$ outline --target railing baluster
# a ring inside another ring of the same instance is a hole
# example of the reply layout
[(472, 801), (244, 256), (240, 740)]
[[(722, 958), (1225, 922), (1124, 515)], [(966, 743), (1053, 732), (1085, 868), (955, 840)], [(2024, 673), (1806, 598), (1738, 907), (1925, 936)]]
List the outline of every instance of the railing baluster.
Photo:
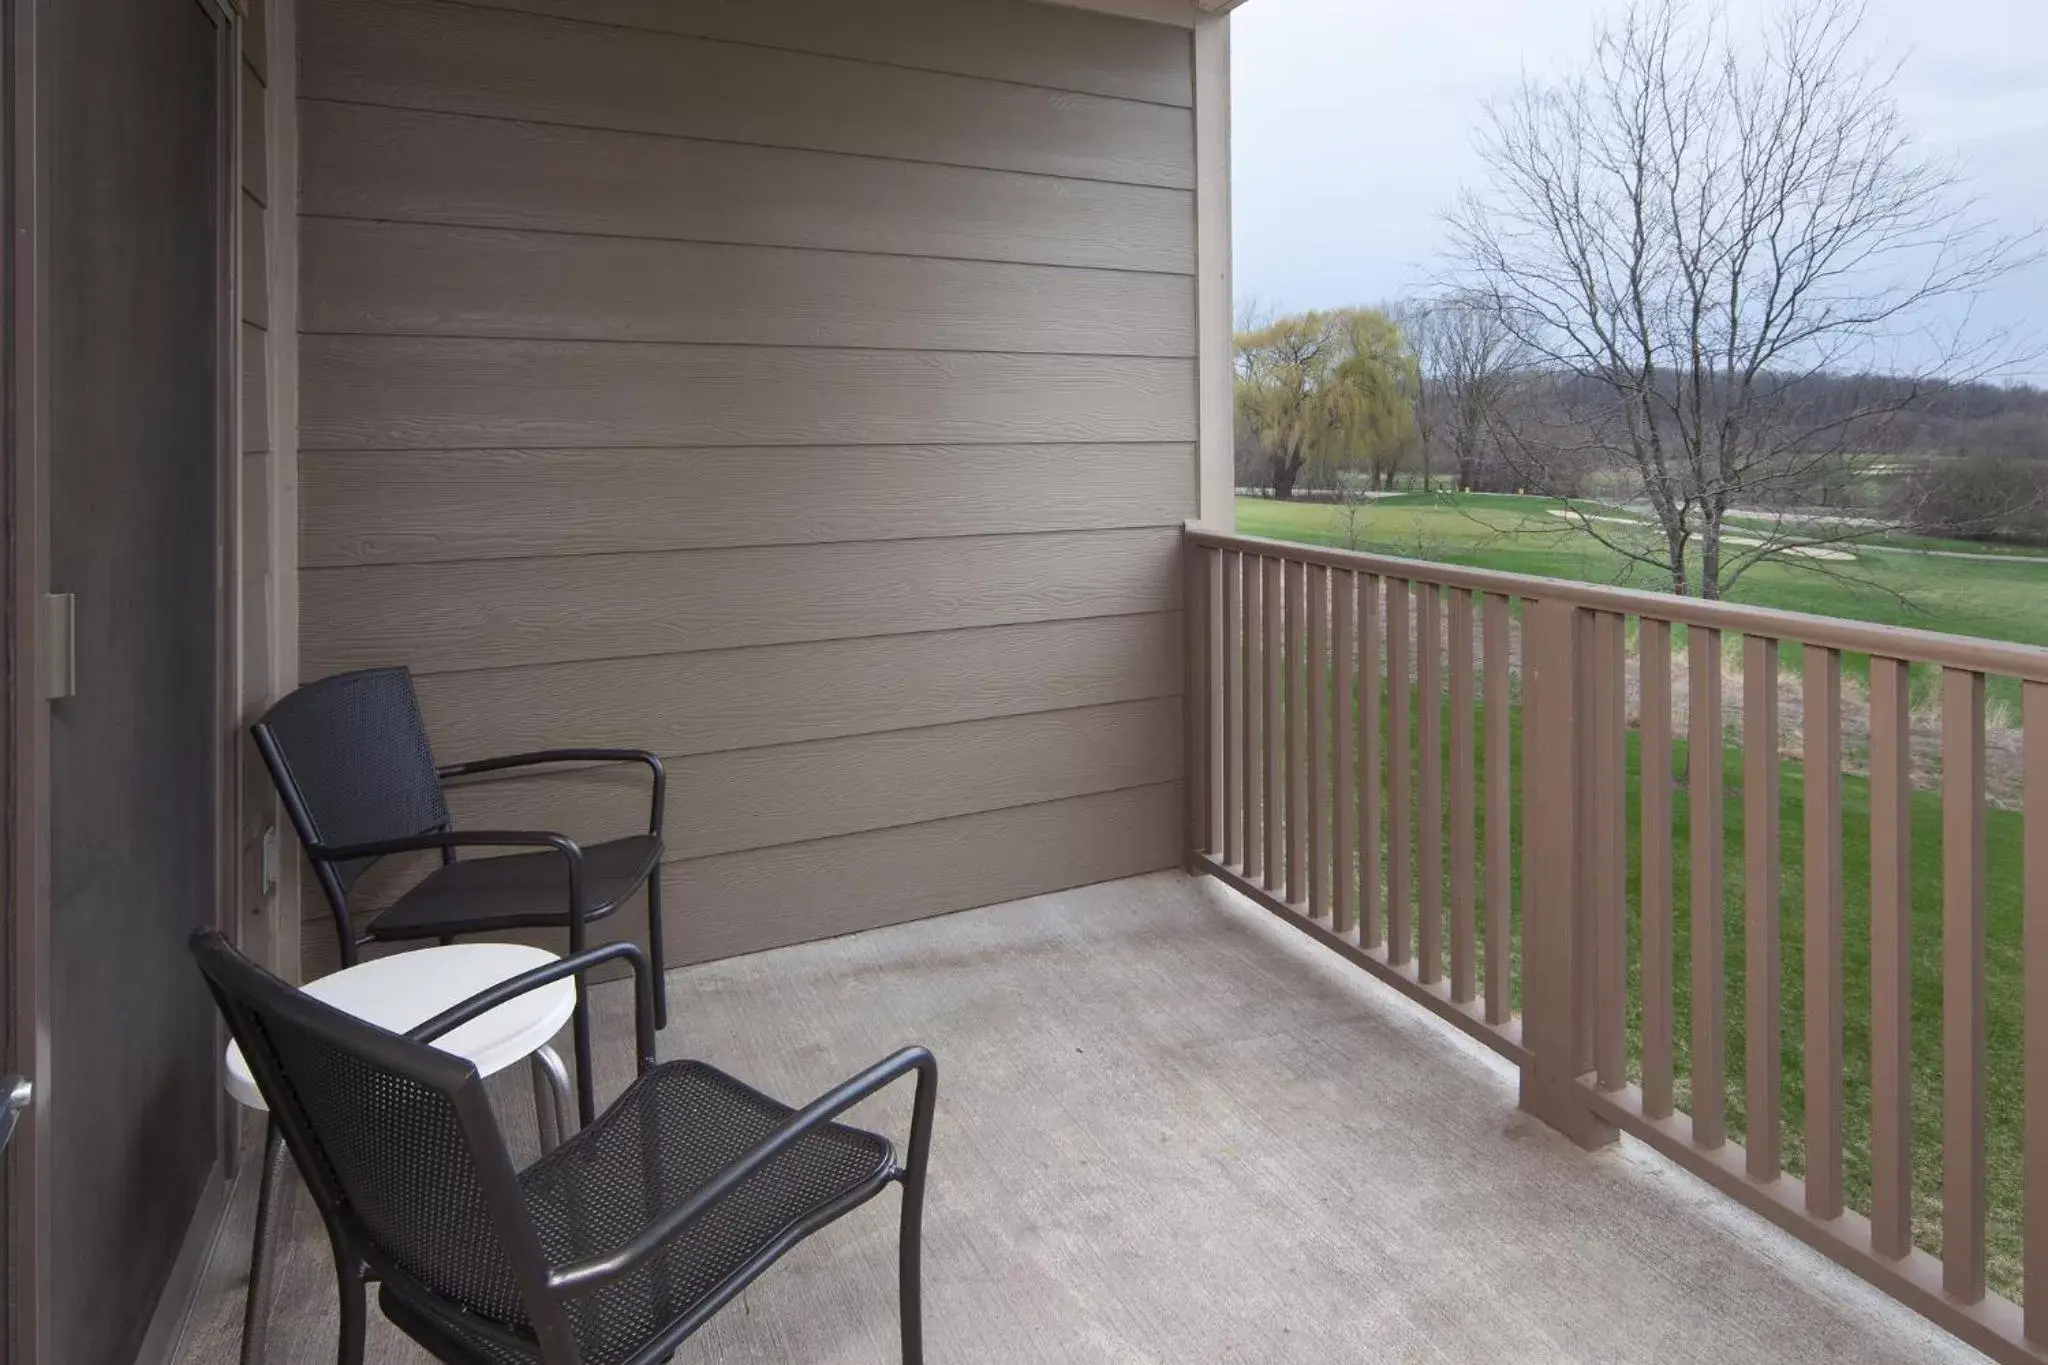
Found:
[(1448, 619), (1448, 666), (1450, 689), (1450, 799), (1451, 989), (1454, 1002), (1469, 1003), (1476, 995), (1475, 814), (1475, 710), (1474, 615), (1472, 594), (1460, 588), (1450, 591)]
[(1627, 902), (1625, 618), (1618, 613), (1598, 612), (1591, 614), (1591, 687), (1584, 715), (1591, 728), (1588, 751), (1591, 765), (1583, 776), (1588, 785), (1589, 821), (1583, 836), (1587, 901), (1594, 928), (1592, 939), (1594, 980), (1593, 1052), (1601, 1089), (1619, 1092), (1627, 1083), (1627, 940), (1625, 919)]
[(1912, 1246), (1911, 867), (1910, 672), (1904, 661), (1874, 656), (1870, 659), (1871, 887), (1872, 1242), (1879, 1256), (1904, 1257)]
[(1725, 1144), (1724, 921), (1721, 632), (1696, 626), (1689, 630), (1688, 699), (1688, 751), (1690, 811), (1692, 967), (1691, 1014), (1691, 1069), (1693, 1133), (1696, 1145), (1712, 1150)]
[(1483, 607), (1485, 698), (1485, 1017), (1490, 1024), (1505, 1024), (1511, 1012), (1511, 804), (1511, 644), (1509, 603), (1504, 597), (1486, 594)]
[(1308, 569), (1308, 658), (1306, 684), (1308, 699), (1308, 795), (1306, 803), (1307, 823), (1308, 891), (1311, 916), (1320, 919), (1329, 914), (1329, 851), (1327, 834), (1330, 808), (1328, 779), (1329, 689), (1328, 655), (1329, 569), (1318, 564)]
[(1643, 1111), (1652, 1119), (1668, 1118), (1674, 1110), (1673, 1062), (1674, 960), (1672, 901), (1673, 838), (1672, 831), (1672, 713), (1671, 628), (1668, 622), (1647, 617), (1640, 619), (1638, 653), (1640, 704), (1639, 786), (1640, 790), (1640, 931), (1642, 1018), (1641, 1054)]
[(1380, 575), (1366, 573), (1359, 578), (1360, 711), (1358, 838), (1360, 872), (1360, 946), (1375, 947), (1383, 942), (1382, 895), (1383, 723), (1382, 582)]
[(1441, 977), (1443, 957), (1442, 901), (1443, 897), (1443, 628), (1442, 594), (1434, 584), (1419, 584), (1417, 603), (1417, 703), (1419, 772), (1416, 825), (1416, 874), (1419, 904), (1418, 925), (1418, 979), (1433, 983)]
[(1412, 739), (1410, 722), (1412, 637), (1409, 628), (1410, 583), (1405, 579), (1388, 579), (1386, 592), (1387, 678), (1389, 697), (1386, 741), (1388, 777), (1388, 898), (1387, 909), (1388, 959), (1395, 965), (1407, 965), (1413, 956), (1411, 925), (1412, 888), (1410, 870)]
[(1206, 851), (1217, 857), (1223, 853), (1228, 804), (1225, 751), (1226, 741), (1226, 670), (1224, 576), (1226, 569), (1224, 552), (1209, 552), (1205, 602), (1208, 617), (1204, 635), (1207, 643), (1206, 694), (1204, 699), (1206, 800), (1205, 813)]
[(1984, 815), (1985, 681), (1983, 673), (1949, 667), (1944, 670), (1942, 740), (1943, 848), (1942, 1019), (1942, 1164), (1943, 1288), (1963, 1302), (1977, 1302), (1985, 1293), (1985, 1030), (1984, 961), (1985, 819)]
[(1247, 554), (1244, 565), (1244, 729), (1245, 833), (1244, 870), (1248, 879), (1257, 880), (1263, 878), (1265, 811), (1264, 764), (1265, 738), (1264, 722), (1265, 664), (1263, 611), (1264, 593), (1263, 558)]
[(2048, 1342), (2048, 683), (2027, 682), (2023, 687), (2022, 714), (2024, 755), (2023, 826), (2024, 929), (2023, 934), (2024, 1086), (2023, 1148), (2024, 1242), (2023, 1246), (2025, 1337), (2036, 1344)]
[[(1999, 1359), (2048, 1358), (2048, 744), (2048, 651), (1590, 586), (1553, 585), (1535, 602), (1528, 726), (1516, 735), (1514, 576), (1190, 531), (1182, 569), (1189, 860), (1520, 1066), (1522, 1107), (1589, 1148), (1627, 1132)], [(1870, 1220), (1850, 1215), (1857, 1118), (1843, 1110), (1864, 1058), (1847, 1045), (1862, 1023), (1845, 1019), (1845, 959), (1861, 946), (1846, 901), (1844, 810), (1860, 793), (1844, 771), (1858, 723), (1844, 694), (1844, 658), (1869, 655)], [(1939, 676), (1941, 833), (1940, 1060), (1914, 1071), (1912, 943), (1915, 927), (1913, 667)], [(2001, 857), (2017, 824), (2022, 945), (2017, 1209), (1990, 1206), (1991, 1179), (2013, 1143), (2007, 1089), (1989, 1093), (1990, 1047), (1986, 928), (2012, 892)], [(1724, 631), (1741, 638), (1742, 999), (1745, 1142), (1740, 1165), (1727, 1150), (1728, 891)], [(1800, 858), (1799, 1066), (1798, 1196), (1784, 1182), (1782, 859)], [(1691, 904), (1690, 1039), (1679, 1038), (1677, 965), (1676, 671), (1689, 669), (1686, 735)], [(1987, 730), (1990, 674), (2016, 677), (2021, 695), (2018, 813), (1989, 811)], [(1780, 654), (1787, 641), (1804, 652), (1799, 845), (1783, 848)], [(1912, 1162), (1917, 1080), (1938, 1089), (1940, 1192), (1939, 1258), (1914, 1250), (1916, 1204), (1929, 1204)], [(2018, 1217), (2024, 1275), (2017, 1308), (1991, 1292), (1991, 1216)], [(1640, 823), (1631, 826), (1628, 618), (1642, 612), (1638, 652)], [(1640, 932), (1640, 1093), (1629, 1089), (1631, 939)], [(1527, 883), (1529, 972), (1516, 976), (1515, 874)], [(1689, 1040), (1691, 1125), (1673, 1124)], [(1521, 868), (1512, 866), (1515, 805), (1529, 818)], [(1627, 879), (1630, 838), (1640, 840), (1641, 882)], [(1690, 635), (1685, 661), (1672, 656), (1678, 626)], [(1512, 1007), (1519, 988), (1530, 1000), (1517, 1030)]]
[(1244, 708), (1244, 629), (1242, 589), (1243, 558), (1239, 552), (1227, 551), (1222, 554), (1223, 592), (1223, 638), (1225, 650), (1222, 708), (1225, 722), (1222, 762), (1224, 803), (1223, 814), (1223, 861), (1228, 865), (1240, 865), (1244, 857), (1244, 789), (1245, 767)]
[(1282, 757), (1285, 749), (1282, 633), (1284, 616), (1283, 565), (1279, 559), (1267, 558), (1263, 564), (1264, 628), (1264, 777), (1265, 799), (1264, 824), (1264, 886), (1270, 891), (1280, 889), (1284, 875), (1283, 851), (1285, 790)]
[(1744, 815), (1745, 1033), (1747, 1133), (1745, 1144), (1747, 1173), (1756, 1180), (1773, 1180), (1781, 1174), (1780, 1097), (1781, 1062), (1780, 1037), (1780, 830), (1778, 641), (1750, 635), (1744, 640)]
[(1206, 670), (1209, 658), (1208, 564), (1214, 553), (1203, 546), (1184, 545), (1182, 607), (1184, 630), (1182, 709), (1186, 733), (1184, 747), (1185, 819), (1184, 856), (1190, 871), (1196, 867), (1195, 859), (1209, 847), (1208, 809), (1211, 778), (1206, 744), (1209, 679)]
[(1843, 1212), (1843, 886), (1841, 802), (1841, 669), (1838, 651), (1808, 645), (1805, 650), (1803, 715), (1804, 867), (1804, 958), (1805, 1191), (1807, 1213), (1825, 1221)]
[(1335, 789), (1334, 826), (1334, 882), (1333, 929), (1340, 934), (1349, 933), (1357, 921), (1358, 883), (1356, 864), (1356, 804), (1358, 779), (1355, 760), (1357, 647), (1356, 574), (1339, 569), (1332, 572), (1331, 591), (1334, 619), (1334, 673), (1335, 727), (1333, 769)]
[(1307, 808), (1306, 725), (1307, 668), (1305, 630), (1305, 563), (1291, 560), (1286, 563), (1286, 727), (1287, 731), (1286, 846), (1285, 897), (1289, 904), (1300, 904), (1305, 898), (1308, 812)]

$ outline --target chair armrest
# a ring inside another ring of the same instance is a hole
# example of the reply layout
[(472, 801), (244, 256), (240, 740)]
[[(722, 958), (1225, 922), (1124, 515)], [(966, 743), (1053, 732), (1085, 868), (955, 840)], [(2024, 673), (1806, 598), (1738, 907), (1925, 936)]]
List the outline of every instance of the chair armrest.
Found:
[(929, 1135), (936, 1096), (937, 1062), (928, 1048), (916, 1046), (903, 1049), (815, 1099), (750, 1152), (731, 1164), (687, 1199), (664, 1213), (626, 1246), (613, 1254), (554, 1269), (548, 1275), (548, 1287), (556, 1293), (575, 1296), (589, 1293), (617, 1277), (628, 1274), (686, 1230), (689, 1225), (805, 1135), (830, 1122), (847, 1109), (913, 1071), (917, 1076), (907, 1173), (920, 1180), (928, 1157)]
[(448, 851), (463, 847), (549, 848), (561, 854), (568, 863), (570, 914), (572, 922), (580, 920), (582, 913), (583, 860), (581, 847), (567, 836), (543, 831), (488, 831), (470, 830), (435, 832), (345, 846), (314, 845), (307, 848), (310, 855), (324, 861), (346, 861), (361, 858), (377, 858), (405, 852), (432, 850)]
[(643, 1074), (655, 1064), (655, 1034), (652, 1015), (653, 989), (650, 965), (636, 943), (619, 942), (554, 961), (489, 987), (410, 1030), (405, 1036), (414, 1042), (430, 1043), (456, 1028), (532, 990), (620, 958), (630, 964), (635, 982), (636, 1045), (638, 1069)]
[(588, 747), (572, 747), (530, 752), (475, 760), (440, 767), (436, 772), (443, 781), (521, 768), (571, 762), (606, 763), (636, 762), (649, 768), (652, 779), (650, 834), (661, 836), (665, 803), (665, 768), (659, 756), (647, 750)]

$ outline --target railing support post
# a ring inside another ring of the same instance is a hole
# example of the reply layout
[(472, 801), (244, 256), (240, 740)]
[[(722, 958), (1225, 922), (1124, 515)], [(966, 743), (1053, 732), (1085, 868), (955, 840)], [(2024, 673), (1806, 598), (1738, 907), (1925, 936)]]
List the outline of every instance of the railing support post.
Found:
[(1586, 1103), (1580, 1081), (1594, 1068), (1589, 1028), (1594, 946), (1587, 938), (1582, 908), (1589, 885), (1580, 838), (1583, 810), (1587, 697), (1583, 695), (1581, 661), (1592, 642), (1590, 613), (1566, 601), (1525, 598), (1523, 622), (1523, 765), (1524, 865), (1523, 1038), (1530, 1058), (1521, 1075), (1520, 1107), (1589, 1150), (1614, 1141), (1615, 1128), (1597, 1118)]

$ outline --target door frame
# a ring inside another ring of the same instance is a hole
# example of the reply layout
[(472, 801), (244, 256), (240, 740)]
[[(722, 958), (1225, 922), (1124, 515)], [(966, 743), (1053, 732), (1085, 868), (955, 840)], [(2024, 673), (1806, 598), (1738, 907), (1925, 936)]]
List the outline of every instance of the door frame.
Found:
[[(44, 615), (48, 580), (50, 458), (46, 427), (47, 377), (43, 322), (49, 303), (41, 244), (49, 240), (41, 72), (41, 16), (55, 0), (0, 0), (3, 5), (7, 142), (4, 267), (4, 439), (0, 439), (0, 506), (4, 506), (4, 553), (0, 553), (0, 604), (5, 614), (5, 663), (0, 680), (5, 709), (4, 841), (0, 841), (0, 969), (7, 976), (0, 1042), (5, 1065), (42, 1087), (50, 1073), (50, 719), (47, 683), (51, 661)], [(238, 689), (240, 673), (240, 461), (239, 457), (241, 0), (190, 0), (216, 25), (216, 415), (216, 694), (214, 899), (216, 926), (232, 934), (236, 922)], [(4, 1163), (7, 1214), (0, 1268), (0, 1362), (27, 1364), (54, 1358), (48, 1255), (54, 1220), (48, 1182), (37, 1178), (59, 1141), (40, 1095), (22, 1117)], [(216, 1112), (217, 1157), (211, 1177), (154, 1313), (139, 1360), (169, 1355), (225, 1208), (226, 1178), (233, 1170), (239, 1124), (223, 1091)]]

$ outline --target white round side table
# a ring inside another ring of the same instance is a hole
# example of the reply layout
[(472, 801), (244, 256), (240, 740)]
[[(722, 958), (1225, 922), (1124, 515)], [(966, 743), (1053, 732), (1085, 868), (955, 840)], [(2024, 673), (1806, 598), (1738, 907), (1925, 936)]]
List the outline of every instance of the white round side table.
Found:
[[(531, 946), (497, 943), (466, 943), (419, 948), (368, 961), (305, 984), (304, 994), (393, 1032), (404, 1033), (494, 985), (559, 960), (555, 954)], [(443, 1035), (432, 1046), (468, 1059), (486, 1077), (530, 1058), (542, 1150), (551, 1150), (566, 1134), (570, 1109), (567, 1071), (548, 1043), (572, 1016), (577, 996), (573, 976), (530, 990)], [(267, 1316), (269, 1241), (276, 1182), (286, 1157), (278, 1128), (273, 1121), (267, 1125), (254, 1233), (241, 1355), (244, 1365), (261, 1362)], [(225, 1059), (225, 1088), (236, 1101), (258, 1112), (268, 1112), (238, 1044), (230, 1042)]]

